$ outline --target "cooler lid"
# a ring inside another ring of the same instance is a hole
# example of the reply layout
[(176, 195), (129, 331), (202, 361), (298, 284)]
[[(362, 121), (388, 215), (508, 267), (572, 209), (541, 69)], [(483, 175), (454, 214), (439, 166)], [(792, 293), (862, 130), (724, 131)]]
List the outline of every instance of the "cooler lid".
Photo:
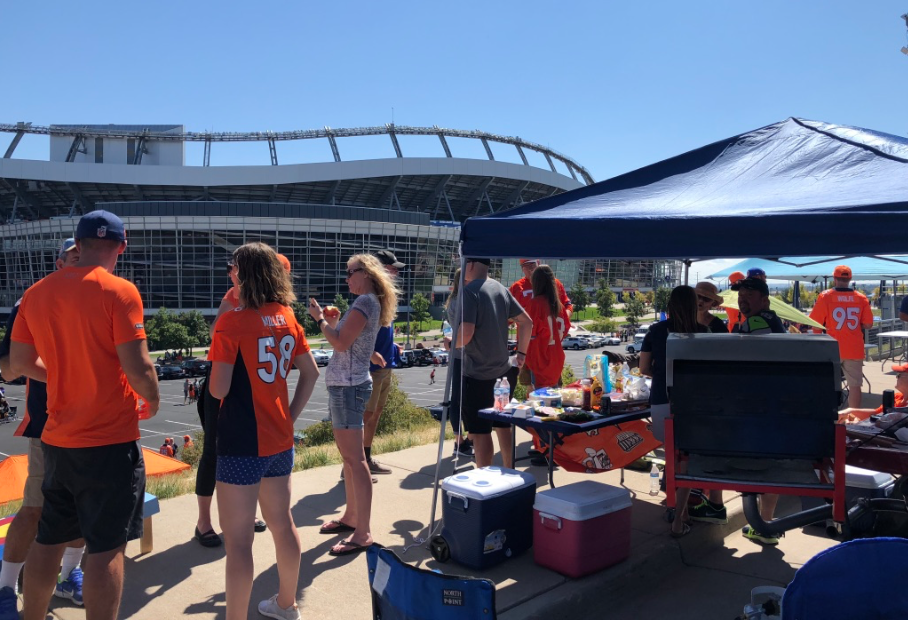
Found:
[(462, 494), (470, 498), (479, 499), (489, 498), (505, 494), (516, 489), (536, 485), (536, 478), (528, 473), (500, 467), (488, 466), (489, 467), (478, 468), (445, 478), (442, 482), (442, 488), (446, 491)]
[(846, 480), (846, 486), (854, 488), (873, 489), (880, 489), (892, 483), (893, 477), (889, 474), (874, 471), (852, 466), (846, 464), (845, 468)]
[(574, 521), (584, 521), (624, 509), (632, 505), (630, 495), (627, 489), (616, 487), (590, 480), (586, 480), (537, 493), (534, 506), (536, 510)]

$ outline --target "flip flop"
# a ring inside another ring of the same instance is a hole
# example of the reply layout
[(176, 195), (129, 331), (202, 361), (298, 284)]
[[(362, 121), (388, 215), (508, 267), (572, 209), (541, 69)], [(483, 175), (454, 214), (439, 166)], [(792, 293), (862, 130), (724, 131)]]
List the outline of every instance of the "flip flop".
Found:
[(369, 548), (372, 544), (360, 545), (349, 540), (350, 541), (344, 541), (337, 543), (345, 548), (339, 552), (332, 549), (328, 552), (329, 555), (338, 557), (339, 556), (343, 556), (355, 554), (362, 552)]
[(690, 525), (684, 523), (683, 528), (684, 528), (682, 532), (677, 532), (671, 531), (671, 538), (681, 538), (685, 536), (690, 533), (691, 529)]
[[(332, 535), (339, 533), (350, 532), (355, 531), (356, 528), (337, 520), (333, 520), (325, 523), (319, 528), (319, 534)], [(326, 527), (326, 526), (334, 525), (334, 527)]]
[(201, 533), (197, 527), (195, 530), (194, 538), (204, 547), (210, 548), (220, 546), (222, 542), (219, 536), (211, 529), (205, 533)]
[(258, 533), (266, 531), (267, 525), (265, 521), (258, 519), (254, 519), (254, 531)]

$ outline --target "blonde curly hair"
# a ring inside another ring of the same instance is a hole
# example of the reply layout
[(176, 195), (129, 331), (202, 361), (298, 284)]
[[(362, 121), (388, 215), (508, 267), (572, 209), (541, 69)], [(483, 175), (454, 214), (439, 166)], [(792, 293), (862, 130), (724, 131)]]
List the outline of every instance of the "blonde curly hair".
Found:
[(363, 268), (367, 276), (373, 283), (381, 305), (380, 326), (387, 326), (391, 324), (397, 313), (400, 291), (391, 276), (377, 258), (370, 254), (357, 254), (348, 259), (348, 264), (357, 263)]

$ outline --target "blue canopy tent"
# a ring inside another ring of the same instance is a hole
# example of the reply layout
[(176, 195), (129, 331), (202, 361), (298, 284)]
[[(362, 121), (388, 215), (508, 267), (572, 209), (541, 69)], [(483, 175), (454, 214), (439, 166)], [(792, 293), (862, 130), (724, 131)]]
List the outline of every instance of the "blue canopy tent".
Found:
[(736, 271), (744, 273), (751, 268), (759, 268), (764, 270), (768, 279), (813, 282), (821, 282), (832, 277), (835, 267), (846, 264), (852, 268), (853, 280), (908, 280), (908, 255), (903, 256), (839, 258), (835, 257), (785, 257), (775, 261), (764, 259), (748, 259), (710, 275), (708, 279), (727, 279), (730, 274)]
[(554, 258), (657, 258), (691, 260), (739, 257), (756, 257), (906, 254), (908, 250), (908, 139), (869, 130), (791, 118), (783, 121), (709, 145), (617, 177), (496, 214), (467, 219), (462, 230), (462, 256), (513, 257), (532, 255)]

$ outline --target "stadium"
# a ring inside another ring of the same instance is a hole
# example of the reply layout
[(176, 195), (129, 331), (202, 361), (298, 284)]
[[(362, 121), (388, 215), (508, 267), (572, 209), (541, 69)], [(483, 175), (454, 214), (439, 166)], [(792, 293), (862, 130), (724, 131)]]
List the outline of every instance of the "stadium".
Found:
[[(291, 259), (298, 298), (332, 299), (338, 292), (348, 295), (342, 268), (350, 255), (389, 247), (407, 267), (403, 283), (407, 300), (416, 292), (426, 293), (438, 307), (448, 293), (458, 253), (459, 224), (469, 217), (498, 211), (595, 182), (587, 170), (575, 161), (545, 146), (487, 132), (389, 125), (365, 128), (243, 133), (186, 132), (182, 125), (32, 125), (31, 123), (0, 124), (0, 131), (12, 136), (0, 165), (0, 313), (6, 313), (27, 287), (51, 271), (62, 240), (72, 235), (79, 215), (100, 207), (121, 215), (128, 230), (129, 247), (118, 264), (118, 274), (138, 284), (148, 314), (162, 307), (176, 311), (197, 310), (211, 316), (229, 285), (224, 268), (235, 247), (250, 241), (266, 242)], [(568, 288), (581, 278), (587, 287), (608, 273), (613, 288), (646, 288), (679, 280), (679, 265), (669, 261), (597, 262), (562, 261), (553, 265)], [(210, 165), (213, 148), (240, 142), (260, 143), (270, 159), (261, 165)], [(279, 163), (280, 152), (291, 141), (327, 141), (332, 160), (309, 163)], [(382, 135), (389, 153), (343, 161), (339, 142), (365, 141)], [(25, 136), (41, 136), (49, 141), (48, 160), (15, 159), (16, 148)], [(440, 155), (412, 157), (402, 150), (406, 139), (432, 140)], [(453, 156), (452, 142), (479, 142), (481, 157)], [(515, 260), (495, 268), (495, 275), (508, 282), (521, 276)], [(202, 165), (186, 164), (187, 145), (202, 146)], [(514, 149), (512, 161), (494, 158), (494, 149)]]

